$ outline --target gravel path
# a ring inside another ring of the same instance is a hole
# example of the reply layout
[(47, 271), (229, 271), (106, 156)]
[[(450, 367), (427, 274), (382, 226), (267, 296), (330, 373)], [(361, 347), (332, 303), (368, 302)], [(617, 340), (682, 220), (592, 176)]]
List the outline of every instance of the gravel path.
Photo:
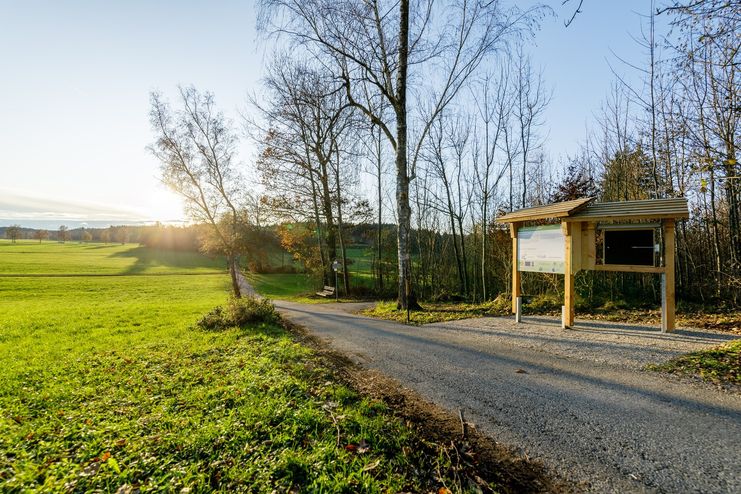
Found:
[(588, 492), (741, 492), (741, 395), (721, 392), (704, 385), (689, 384), (636, 370), (646, 363), (726, 340), (728, 335), (702, 331), (689, 331), (667, 336), (655, 330), (616, 325), (582, 324), (575, 330), (563, 331), (552, 318), (526, 318), (526, 324), (517, 326), (510, 318), (496, 318), (412, 327), (351, 314), (334, 304), (308, 305), (277, 301), (276, 305), (289, 319), (303, 326), (361, 364), (379, 370), (448, 410), (464, 409), (468, 420), (499, 442), (518, 448), (520, 452), (540, 461)]

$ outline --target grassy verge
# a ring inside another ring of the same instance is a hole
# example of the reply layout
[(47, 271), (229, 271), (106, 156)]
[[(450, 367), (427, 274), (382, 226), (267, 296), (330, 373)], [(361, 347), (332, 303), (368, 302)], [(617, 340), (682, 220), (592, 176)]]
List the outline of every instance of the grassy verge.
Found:
[[(421, 302), (423, 309), (410, 312), (410, 324), (417, 325), (476, 317), (495, 316), (506, 316), (511, 314), (510, 300), (504, 296), (500, 296), (496, 300), (481, 304), (474, 304), (459, 302), (446, 303), (440, 302)], [(679, 306), (677, 313), (677, 325), (681, 327), (709, 329), (741, 334), (741, 311), (722, 307), (705, 310), (696, 306)], [(578, 304), (576, 310), (578, 319), (586, 319), (649, 325), (659, 325), (661, 320), (661, 309), (648, 309), (644, 307), (631, 307), (626, 304), (617, 304), (608, 303), (599, 307), (590, 307)], [(541, 315), (560, 316), (561, 302), (552, 296), (532, 297), (523, 307), (523, 314), (528, 315)], [(406, 311), (396, 311), (396, 301), (379, 302), (375, 308), (364, 310), (362, 314), (372, 317), (406, 323)]]
[[(410, 312), (410, 324), (418, 325), (476, 317), (491, 316), (501, 316), (509, 314), (510, 305), (504, 304), (500, 298), (495, 301), (483, 304), (452, 303), (428, 302), (422, 303), (423, 309)], [(360, 312), (366, 316), (406, 323), (408, 312), (397, 310), (395, 301), (378, 302), (375, 307)]]
[(648, 366), (648, 369), (661, 372), (668, 372), (673, 374), (695, 376), (709, 382), (721, 384), (741, 385), (741, 340), (736, 340), (715, 348), (694, 352), (676, 358), (662, 364)]

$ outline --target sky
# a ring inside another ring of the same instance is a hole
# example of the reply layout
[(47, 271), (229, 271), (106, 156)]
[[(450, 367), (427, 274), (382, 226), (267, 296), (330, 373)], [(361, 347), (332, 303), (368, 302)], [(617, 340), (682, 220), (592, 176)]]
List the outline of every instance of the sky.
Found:
[[(214, 92), (217, 104), (237, 122), (249, 94), (259, 91), (259, 80), (270, 48), (256, 36), (254, 3), (247, 1), (75, 1), (0, 0), (0, 226), (11, 224), (51, 228), (64, 224), (69, 226), (184, 221), (182, 201), (159, 182), (159, 164), (145, 147), (154, 140), (148, 118), (150, 92), (156, 89), (173, 98), (179, 83)], [(585, 0), (582, 12), (567, 29), (563, 21), (570, 16), (576, 0), (562, 7), (561, 0), (550, 0), (556, 16), (545, 20), (530, 49), (535, 64), (542, 68), (546, 84), (554, 93), (546, 115), (547, 150), (554, 161), (576, 152), (588, 126), (605, 97), (614, 78), (607, 60), (620, 67), (610, 50), (629, 60), (642, 60), (643, 54), (631, 37), (640, 33), (640, 19), (636, 12), (648, 12), (650, 0)], [(240, 149), (240, 160), (248, 167), (254, 153), (246, 142)]]

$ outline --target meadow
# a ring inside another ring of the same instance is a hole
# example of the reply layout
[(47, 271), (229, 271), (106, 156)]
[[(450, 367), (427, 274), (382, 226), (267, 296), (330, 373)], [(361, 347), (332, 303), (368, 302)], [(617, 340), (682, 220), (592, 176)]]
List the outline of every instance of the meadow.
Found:
[(190, 274), (219, 273), (226, 269), (224, 260), (220, 258), (210, 258), (194, 252), (156, 250), (132, 244), (106, 244), (67, 242), (66, 243), (52, 242), (19, 241), (15, 243), (0, 240), (0, 275), (83, 275)]
[(360, 395), (342, 382), (315, 352), (300, 344), (282, 327), (271, 322), (207, 332), (195, 326), (201, 316), (228, 299), (229, 279), (217, 261), (193, 254), (149, 250), (133, 245), (44, 244), (0, 243), (0, 404), (0, 492), (209, 492), (213, 491), (238, 492), (398, 492), (464, 488), (460, 474), (442, 450), (418, 437), (412, 426), (397, 418), (384, 402)]

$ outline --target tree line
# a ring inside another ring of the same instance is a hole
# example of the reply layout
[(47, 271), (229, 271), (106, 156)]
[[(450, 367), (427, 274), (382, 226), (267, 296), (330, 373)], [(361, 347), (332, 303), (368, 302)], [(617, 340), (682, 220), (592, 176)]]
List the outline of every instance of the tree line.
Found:
[[(372, 272), (378, 294), (395, 294), (400, 308), (416, 307), (418, 298), (454, 297), (485, 302), (508, 290), (511, 248), (508, 234), (495, 221), (499, 214), (519, 208), (587, 196), (606, 201), (687, 196), (693, 217), (678, 226), (677, 282), (680, 297), (737, 301), (741, 288), (741, 260), (738, 147), (738, 5), (720, 0), (708, 0), (652, 5), (640, 40), (647, 60), (629, 63), (641, 76), (638, 88), (619, 76), (580, 151), (557, 166), (547, 156), (544, 115), (552, 93), (528, 53), (533, 35), (550, 9), (541, 5), (526, 9), (483, 0), (460, 2), (408, 1), (263, 0), (258, 4), (260, 34), (275, 42), (259, 95), (253, 96), (241, 122), (233, 122), (216, 108), (213, 94), (183, 87), (175, 107), (154, 92), (150, 117), (156, 138), (151, 148), (162, 164), (163, 180), (184, 196), (192, 219), (208, 226), (211, 248), (226, 255), (236, 271), (240, 256), (257, 255), (260, 246), (252, 242), (269, 225), (277, 225), (278, 242), (308, 269), (329, 284), (337, 261), (345, 291), (352, 291), (347, 252), (349, 233), (357, 224), (374, 225)], [(647, 275), (587, 273), (578, 284), (581, 295), (610, 294), (621, 288), (657, 295), (656, 281)], [(234, 156), (239, 138), (251, 139), (259, 153), (248, 171), (261, 187), (250, 184)], [(559, 291), (556, 278), (526, 276), (527, 292)], [(656, 33), (656, 19), (668, 19), (669, 32)]]

